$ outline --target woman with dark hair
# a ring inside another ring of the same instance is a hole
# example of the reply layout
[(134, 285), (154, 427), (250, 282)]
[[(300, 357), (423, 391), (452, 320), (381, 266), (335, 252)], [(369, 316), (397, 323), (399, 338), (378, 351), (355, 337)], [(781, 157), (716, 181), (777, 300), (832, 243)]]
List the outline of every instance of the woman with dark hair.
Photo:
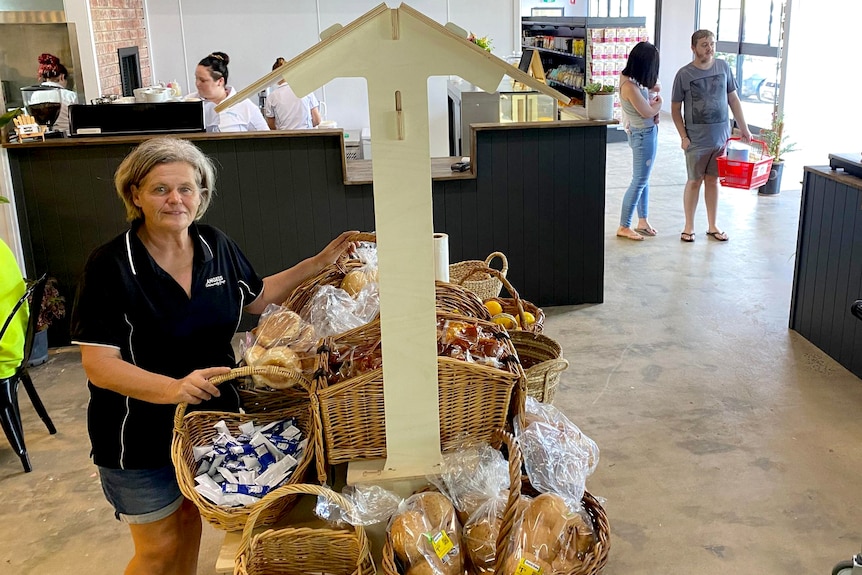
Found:
[(195, 73), (195, 84), (197, 92), (190, 94), (187, 99), (198, 98), (204, 100), (204, 109), (206, 130), (210, 132), (229, 132), (266, 131), (270, 129), (258, 106), (248, 99), (239, 102), (218, 114), (215, 110), (216, 105), (237, 93), (233, 87), (228, 85), (228, 65), (230, 60), (228, 55), (222, 52), (213, 52), (198, 63)]
[[(264, 114), (270, 129), (287, 130), (312, 128), (320, 124), (319, 102), (313, 92), (304, 98), (299, 98), (282, 78), (271, 93), (267, 96), (264, 108)], [(271, 69), (275, 70), (285, 64), (284, 58), (278, 57)]]
[[(43, 53), (38, 57), (39, 67), (37, 73), (37, 79), (42, 87), (49, 87), (58, 89), (60, 93), (61, 107), (57, 121), (53, 125), (54, 129), (69, 133), (69, 119), (68, 106), (78, 102), (77, 93), (67, 89), (68, 79), (68, 71), (57, 56), (47, 53)], [(31, 103), (39, 103), (39, 94), (35, 93), (31, 98)]]
[(125, 574), (196, 574), (202, 524), (198, 508), (181, 494), (171, 460), (173, 420), (176, 404), (185, 402), (205, 410), (238, 411), (239, 395), (230, 382), (215, 386), (208, 378), (227, 372), (236, 362), (231, 342), (243, 311), (259, 315), (269, 303), (282, 303), (295, 288), (351, 248), (350, 232), (342, 233), (318, 253), (287, 269), (261, 279), (236, 243), (218, 229), (198, 222), (211, 204), (215, 188), (215, 165), (201, 150), (186, 140), (164, 137), (147, 140), (132, 151), (117, 168), (114, 185), (131, 223), (130, 229), (94, 251), (87, 261), (72, 315), (72, 341), (79, 346), (89, 388), (88, 425), (94, 463), (98, 466), (102, 490), (114, 509), (116, 518), (129, 525), (135, 552)]
[[(633, 48), (628, 57), (627, 63), (620, 76), (620, 94), (621, 106), (626, 118), (629, 144), (633, 152), (633, 171), (632, 180), (623, 198), (620, 223), (616, 236), (638, 241), (643, 240), (643, 236), (655, 236), (658, 232), (648, 223), (648, 209), (649, 179), (656, 153), (658, 115), (661, 108), (662, 100), (658, 94), (659, 54), (655, 46), (647, 42), (640, 42)], [(637, 228), (632, 229), (632, 221), (635, 210), (637, 208), (638, 218)], [(649, 92), (657, 92), (653, 97)]]

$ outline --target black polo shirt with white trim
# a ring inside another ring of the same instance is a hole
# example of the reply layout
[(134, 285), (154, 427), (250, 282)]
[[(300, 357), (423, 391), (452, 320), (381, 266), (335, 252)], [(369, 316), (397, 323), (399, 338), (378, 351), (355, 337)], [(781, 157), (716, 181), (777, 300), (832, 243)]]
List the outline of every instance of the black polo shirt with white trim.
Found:
[[(108, 346), (120, 350), (122, 359), (146, 370), (176, 378), (183, 377), (196, 369), (217, 366), (234, 366), (236, 362), (231, 342), (240, 320), (243, 307), (255, 300), (263, 289), (263, 283), (237, 245), (221, 231), (210, 226), (199, 224), (189, 227), (195, 250), (190, 298), (179, 284), (156, 263), (138, 237), (136, 226), (93, 252), (88, 261), (80, 284), (72, 319), (72, 339), (75, 344)], [(134, 399), (89, 383), (90, 395), (88, 425), (94, 461), (97, 465), (112, 468), (135, 469), (157, 468), (170, 464), (170, 449), (175, 405), (159, 405)], [(240, 403), (235, 388), (221, 386), (221, 397), (200, 404), (197, 409), (236, 411)]]

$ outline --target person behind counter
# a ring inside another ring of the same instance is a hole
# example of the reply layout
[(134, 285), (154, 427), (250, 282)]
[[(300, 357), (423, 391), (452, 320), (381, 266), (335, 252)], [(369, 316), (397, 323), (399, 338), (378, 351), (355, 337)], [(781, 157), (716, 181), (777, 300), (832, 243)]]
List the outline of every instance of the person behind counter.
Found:
[(270, 129), (258, 106), (248, 99), (238, 102), (226, 110), (219, 113), (215, 111), (215, 107), (226, 99), (233, 96), (236, 92), (232, 86), (227, 85), (229, 56), (222, 52), (213, 52), (198, 63), (195, 73), (195, 86), (198, 91), (188, 95), (187, 99), (204, 99), (205, 124), (207, 132), (231, 132), (266, 131)]
[[(39, 67), (37, 73), (37, 79), (42, 87), (58, 88), (60, 92), (61, 108), (57, 121), (53, 124), (53, 128), (68, 134), (70, 127), (68, 106), (72, 104), (78, 104), (77, 93), (67, 89), (68, 81), (68, 71), (57, 56), (47, 53), (43, 53), (38, 57)], [(31, 103), (39, 103), (39, 93), (32, 95)]]
[(207, 379), (226, 372), (236, 363), (231, 341), (243, 310), (259, 315), (269, 303), (280, 303), (303, 281), (336, 260), (351, 246), (348, 231), (335, 238), (321, 252), (286, 270), (261, 279), (236, 243), (215, 227), (196, 223), (206, 212), (215, 191), (215, 171), (213, 162), (189, 141), (163, 137), (142, 142), (122, 162), (115, 173), (115, 188), (125, 206), (131, 228), (89, 255), (72, 314), (72, 342), (79, 346), (90, 393), (88, 425), (94, 463), (98, 466), (102, 488), (118, 519), (129, 524), (135, 550), (126, 574), (170, 573), (195, 575), (202, 527), (199, 509), (180, 493), (170, 455), (175, 404), (186, 402), (208, 410), (238, 411), (238, 391), (227, 382), (217, 387)]
[[(281, 79), (275, 89), (267, 96), (264, 107), (264, 114), (268, 124), (271, 129), (285, 130), (306, 129), (315, 127), (320, 123), (319, 102), (313, 92), (302, 99), (298, 98), (291, 88), (285, 81)], [(284, 58), (279, 57), (273, 65), (271, 70), (275, 70), (285, 63)]]

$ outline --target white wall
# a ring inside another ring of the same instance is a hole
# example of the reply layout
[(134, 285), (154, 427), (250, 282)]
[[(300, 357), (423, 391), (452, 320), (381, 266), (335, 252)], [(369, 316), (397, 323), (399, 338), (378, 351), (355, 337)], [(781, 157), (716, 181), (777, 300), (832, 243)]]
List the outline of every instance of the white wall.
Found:
[(97, 63), (88, 0), (65, 0), (64, 5), (67, 22), (75, 23), (79, 56), (80, 57), (81, 75), (83, 82), (84, 101), (79, 103), (85, 103), (100, 95)]
[[(677, 71), (692, 60), (691, 41), (691, 35), (696, 29), (694, 4), (693, 0), (663, 0), (662, 6), (663, 10), (661, 18), (660, 73), (660, 81), (662, 86), (663, 110), (670, 113), (672, 87), (674, 78)], [(671, 125), (667, 129), (674, 129)]]
[[(180, 80), (185, 93), (194, 91), (193, 76), (196, 63), (213, 51), (223, 51), (231, 57), (229, 83), (237, 88), (242, 88), (270, 71), (273, 62), (280, 56), (289, 60), (318, 42), (320, 32), (336, 23), (346, 25), (379, 4), (380, 0), (258, 0), (252, 2), (237, 2), (233, 0), (145, 0), (151, 46), (150, 55), (156, 81)], [(496, 56), (505, 57), (515, 49), (514, 39), (519, 37), (520, 23), (515, 20), (512, 0), (410, 0), (409, 5), (442, 24), (451, 21), (468, 31), (492, 38)], [(369, 126), (368, 106), (365, 80), (360, 78), (342, 78), (331, 82), (316, 92), (318, 98), (326, 103), (327, 119), (338, 121), (339, 126), (353, 129)], [(431, 78), (429, 82), (429, 117), (431, 121), (431, 153), (435, 156), (448, 156), (447, 108), (445, 78)], [(389, 0), (389, 6), (397, 6), (400, 2)]]
[[(858, 154), (862, 149), (862, 116), (858, 112), (859, 107), (856, 75), (851, 71), (855, 66), (859, 35), (858, 24), (862, 19), (862, 3), (843, 0), (792, 0), (789, 37), (785, 54), (787, 61), (784, 114), (787, 133), (790, 139), (798, 144), (799, 151), (788, 155), (786, 171), (791, 170), (795, 182), (801, 179), (803, 165), (827, 165), (829, 152), (854, 152)], [(829, 90), (817, 90), (819, 86)]]

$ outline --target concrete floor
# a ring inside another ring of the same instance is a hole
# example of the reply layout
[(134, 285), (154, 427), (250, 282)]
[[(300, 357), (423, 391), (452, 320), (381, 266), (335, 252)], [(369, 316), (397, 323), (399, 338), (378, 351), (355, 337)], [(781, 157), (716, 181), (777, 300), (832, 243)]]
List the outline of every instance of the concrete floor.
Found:
[[(612, 530), (612, 547), (605, 573), (690, 573), (828, 574), (835, 563), (859, 551), (862, 542), (860, 462), (862, 458), (862, 382), (787, 327), (799, 207), (801, 171), (785, 173), (785, 190), (777, 197), (759, 197), (753, 192), (726, 189), (721, 194), (719, 223), (732, 238), (727, 244), (707, 240), (704, 207), (698, 210), (695, 244), (680, 243), (684, 163), (669, 117), (663, 123), (651, 194), (651, 222), (660, 235), (639, 243), (614, 237), (620, 204), (630, 173), (630, 151), (625, 143), (608, 145), (605, 303), (547, 309), (546, 333), (559, 340), (570, 363), (555, 402), (601, 447), (601, 462), (587, 489), (604, 499)], [(126, 527), (114, 520), (89, 458), (85, 422), (87, 391), (76, 348), (52, 350), (49, 362), (31, 372), (59, 432), (50, 437), (25, 397), (21, 402), (27, 443), (35, 471), (25, 475), (5, 439), (0, 441), (0, 574), (119, 574), (133, 552)], [(211, 574), (223, 535), (205, 524), (199, 574)]]

